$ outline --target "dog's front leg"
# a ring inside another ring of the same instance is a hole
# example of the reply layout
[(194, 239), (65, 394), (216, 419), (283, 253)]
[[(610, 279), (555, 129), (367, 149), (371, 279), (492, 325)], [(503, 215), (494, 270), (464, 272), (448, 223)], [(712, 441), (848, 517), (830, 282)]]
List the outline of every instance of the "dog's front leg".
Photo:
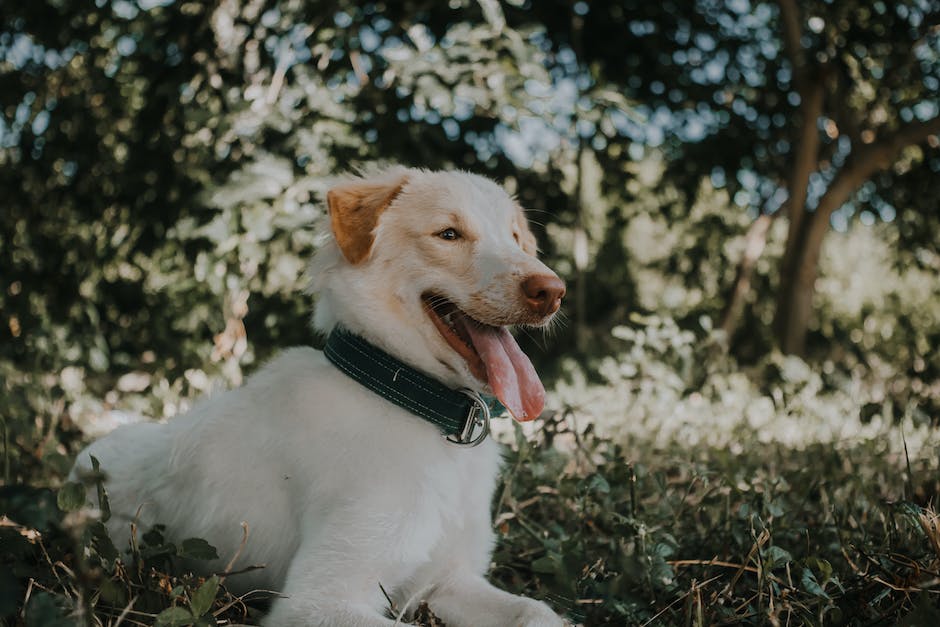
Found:
[(383, 616), (374, 599), (361, 598), (362, 595), (350, 594), (350, 590), (306, 589), (288, 583), (283, 597), (276, 600), (272, 605), (271, 611), (262, 621), (262, 625), (269, 627), (394, 627), (396, 622)]
[(493, 586), (481, 576), (470, 573), (455, 573), (444, 583), (436, 588), (428, 600), (429, 606), (433, 612), (443, 620), (448, 627), (563, 627), (566, 623), (542, 602), (508, 593)]
[[(282, 597), (273, 602), (270, 613), (262, 620), (262, 625), (269, 627), (394, 627), (396, 622), (385, 617), (384, 612), (387, 603), (367, 557), (357, 561), (354, 555), (339, 555), (334, 551), (306, 551), (302, 548), (292, 562), (287, 574)], [(356, 568), (357, 564), (365, 567)]]
[(300, 599), (284, 598), (275, 602), (269, 615), (263, 619), (262, 624), (267, 627), (395, 627), (398, 623), (379, 614), (367, 603), (337, 599), (309, 598)]

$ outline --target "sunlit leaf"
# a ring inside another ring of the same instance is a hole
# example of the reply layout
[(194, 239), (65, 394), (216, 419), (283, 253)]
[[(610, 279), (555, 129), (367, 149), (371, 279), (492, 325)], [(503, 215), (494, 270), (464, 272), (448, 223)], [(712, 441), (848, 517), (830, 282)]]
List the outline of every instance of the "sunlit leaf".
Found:
[(64, 512), (75, 511), (85, 506), (85, 500), (86, 490), (83, 484), (75, 482), (66, 482), (59, 491), (57, 497), (57, 503), (59, 508)]

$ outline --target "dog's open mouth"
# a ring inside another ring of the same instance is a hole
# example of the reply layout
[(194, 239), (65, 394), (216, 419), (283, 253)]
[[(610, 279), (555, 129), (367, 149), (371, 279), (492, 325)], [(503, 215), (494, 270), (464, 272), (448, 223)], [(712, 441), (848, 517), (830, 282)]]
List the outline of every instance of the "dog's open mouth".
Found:
[(487, 383), (494, 394), (516, 419), (522, 421), (531, 420), (539, 416), (544, 406), (545, 390), (533, 366), (506, 327), (488, 325), (472, 318), (444, 297), (429, 293), (422, 297), (424, 308), (437, 329), (448, 345), (464, 359), (473, 375), (482, 382)]

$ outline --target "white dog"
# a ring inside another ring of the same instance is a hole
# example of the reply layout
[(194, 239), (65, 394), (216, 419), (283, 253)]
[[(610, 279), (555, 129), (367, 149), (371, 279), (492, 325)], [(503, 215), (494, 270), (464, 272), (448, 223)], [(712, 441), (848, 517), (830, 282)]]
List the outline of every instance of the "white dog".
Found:
[(107, 474), (113, 516), (108, 524), (118, 546), (128, 546), (130, 523), (138, 514), (139, 529), (162, 522), (175, 539), (202, 537), (219, 548), (218, 571), (237, 552), (242, 536), (240, 521), (247, 521), (251, 533), (238, 564), (265, 564), (267, 568), (232, 577), (230, 586), (282, 590), (265, 621), (267, 625), (393, 626), (383, 588), (402, 612), (412, 611), (422, 599), (451, 627), (557, 626), (565, 623), (543, 603), (501, 591), (485, 580), (493, 542), (489, 509), (500, 462), (499, 446), (485, 438), (489, 415), (478, 393), (493, 393), (517, 420), (534, 419), (542, 410), (545, 392), (532, 366), (506, 328), (511, 325), (545, 326), (557, 310), (566, 288), (559, 278), (535, 257), (535, 242), (518, 204), (493, 181), (466, 173), (393, 168), (340, 183), (327, 194), (333, 238), (318, 251), (312, 264), (316, 328), (330, 335), (325, 353), (304, 347), (291, 349), (260, 370), (240, 388), (214, 396), (166, 424), (148, 423), (120, 428), (80, 453), (74, 474), (87, 472), (93, 454)]

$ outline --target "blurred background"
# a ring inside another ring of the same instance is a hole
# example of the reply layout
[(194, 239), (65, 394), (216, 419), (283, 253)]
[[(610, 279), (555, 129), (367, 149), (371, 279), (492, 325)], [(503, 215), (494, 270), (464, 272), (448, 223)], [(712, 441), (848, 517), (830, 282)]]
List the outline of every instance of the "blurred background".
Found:
[[(615, 469), (571, 493), (605, 495), (596, 510), (638, 509), (634, 485), (661, 486), (659, 539), (638, 571), (654, 599), (677, 581), (668, 555), (718, 539), (752, 557), (749, 534), (722, 536), (729, 515), (743, 525), (784, 516), (770, 492), (790, 494), (794, 513), (839, 501), (852, 513), (838, 520), (876, 521), (894, 552), (884, 502), (931, 503), (937, 493), (940, 391), (940, 8), (934, 0), (678, 0), (642, 1), (468, 0), (387, 2), (108, 0), (80, 3), (50, 0), (0, 3), (0, 419), (3, 432), (3, 484), (58, 485), (81, 442), (122, 422), (173, 416), (209, 390), (233, 385), (284, 346), (321, 343), (308, 328), (312, 299), (303, 293), (305, 265), (319, 243), (314, 230), (329, 177), (373, 161), (469, 170), (502, 181), (527, 209), (546, 259), (569, 283), (564, 324), (550, 336), (522, 338), (550, 391), (549, 410), (577, 433), (602, 432)], [(721, 475), (726, 483), (711, 523), (669, 532), (691, 494)], [(831, 569), (803, 562), (807, 607), (831, 607)], [(822, 532), (805, 550), (838, 558), (838, 542)], [(560, 549), (540, 547), (543, 577), (561, 567)], [(795, 555), (809, 532), (794, 521), (789, 549)], [(786, 473), (795, 491), (764, 483), (774, 472)], [(846, 491), (830, 498), (820, 484), (828, 476)], [(604, 609), (621, 621), (635, 606)], [(895, 613), (913, 607), (906, 596), (890, 606)], [(546, 479), (536, 465), (527, 488)], [(594, 546), (603, 557), (622, 545)], [(578, 476), (569, 458), (562, 476)]]
[(745, 370), (758, 387), (784, 370), (821, 378), (821, 390), (845, 389), (865, 418), (913, 416), (920, 425), (940, 418), (940, 230), (940, 104), (940, 9), (928, 0), (815, 2), (734, 0), (583, 2), (460, 0), (398, 3), (229, 0), (211, 3), (164, 0), (99, 0), (83, 4), (60, 2), (4, 3), (0, 11), (0, 375), (4, 417), (18, 479), (45, 463), (63, 463), (72, 426), (141, 414), (164, 418), (215, 384), (232, 385), (281, 347), (318, 341), (307, 328), (312, 301), (302, 291), (327, 177), (373, 160), (433, 168), (465, 168), (503, 181), (528, 210), (545, 257), (568, 281), (567, 324), (549, 339), (529, 338), (529, 349), (548, 382), (606, 383), (619, 367), (616, 383), (636, 387), (645, 377), (664, 385), (653, 365), (669, 370), (679, 399), (702, 387), (714, 369)]

